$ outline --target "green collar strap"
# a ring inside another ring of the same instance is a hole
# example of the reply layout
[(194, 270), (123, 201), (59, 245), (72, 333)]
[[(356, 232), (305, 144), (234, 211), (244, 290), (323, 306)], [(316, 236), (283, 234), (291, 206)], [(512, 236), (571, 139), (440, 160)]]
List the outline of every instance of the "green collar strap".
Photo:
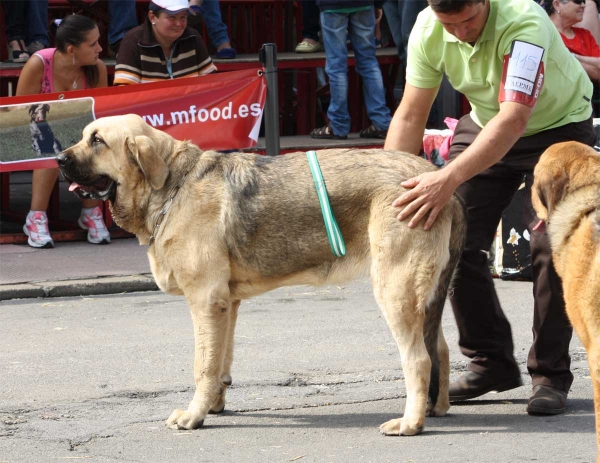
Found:
[(317, 157), (316, 151), (308, 151), (306, 154), (315, 185), (329, 241), (332, 252), (337, 257), (345, 256), (346, 252), (345, 244), (338, 224), (332, 211), (329, 200), (326, 187)]

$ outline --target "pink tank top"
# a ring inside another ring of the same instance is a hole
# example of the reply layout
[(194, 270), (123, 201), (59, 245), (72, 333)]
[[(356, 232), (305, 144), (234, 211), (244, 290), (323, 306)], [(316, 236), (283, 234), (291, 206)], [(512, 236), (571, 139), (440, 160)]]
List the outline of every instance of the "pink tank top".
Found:
[[(53, 68), (53, 62), (56, 48), (47, 48), (39, 51), (34, 54), (34, 55), (39, 57), (42, 61), (44, 66), (44, 69), (42, 77), (41, 88), (40, 93), (54, 93), (53, 74), (52, 72)], [(86, 80), (83, 74), (83, 88), (86, 89), (88, 88)]]

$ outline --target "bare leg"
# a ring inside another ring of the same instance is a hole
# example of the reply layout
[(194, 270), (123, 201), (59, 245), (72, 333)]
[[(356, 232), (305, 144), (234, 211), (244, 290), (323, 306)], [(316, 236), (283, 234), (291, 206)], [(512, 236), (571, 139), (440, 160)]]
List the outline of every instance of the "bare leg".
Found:
[[(59, 170), (55, 168), (50, 168), (48, 169), (37, 169), (33, 171), (32, 186), (31, 210), (40, 211), (47, 211), (51, 194), (59, 175)], [(85, 208), (93, 208), (100, 205), (101, 201), (97, 200), (88, 200), (82, 200), (82, 206)]]
[(33, 171), (32, 182), (32, 189), (31, 210), (40, 211), (45, 211), (48, 209), (49, 199), (55, 184), (58, 178), (59, 172), (57, 168), (52, 168), (48, 169), (38, 169)]

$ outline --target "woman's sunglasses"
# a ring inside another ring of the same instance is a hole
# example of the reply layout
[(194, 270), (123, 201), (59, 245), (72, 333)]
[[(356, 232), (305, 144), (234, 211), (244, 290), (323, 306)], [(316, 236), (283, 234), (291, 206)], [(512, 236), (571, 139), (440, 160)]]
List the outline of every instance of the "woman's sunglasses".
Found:
[(586, 0), (570, 0), (574, 3), (579, 5), (581, 4), (585, 4)]

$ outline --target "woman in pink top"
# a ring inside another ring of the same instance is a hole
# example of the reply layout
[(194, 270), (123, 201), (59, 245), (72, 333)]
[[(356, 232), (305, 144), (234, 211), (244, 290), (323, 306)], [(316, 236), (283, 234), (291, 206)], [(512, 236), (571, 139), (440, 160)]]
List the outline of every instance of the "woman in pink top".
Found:
[[(61, 21), (55, 31), (56, 47), (42, 50), (31, 56), (21, 72), (16, 91), (17, 96), (43, 93), (62, 92), (107, 86), (107, 72), (105, 64), (98, 57), (102, 49), (98, 42), (99, 32), (97, 25), (89, 18), (79, 15), (70, 15)], [(46, 214), (50, 195), (58, 177), (58, 168), (33, 170), (31, 207), (24, 226), (24, 231), (28, 236), (28, 245), (38, 248), (48, 248), (54, 245), (48, 229), (48, 220)], [(110, 235), (103, 221), (98, 200), (82, 200), (83, 208), (78, 224), (88, 231), (87, 241), (95, 244), (110, 243)]]

